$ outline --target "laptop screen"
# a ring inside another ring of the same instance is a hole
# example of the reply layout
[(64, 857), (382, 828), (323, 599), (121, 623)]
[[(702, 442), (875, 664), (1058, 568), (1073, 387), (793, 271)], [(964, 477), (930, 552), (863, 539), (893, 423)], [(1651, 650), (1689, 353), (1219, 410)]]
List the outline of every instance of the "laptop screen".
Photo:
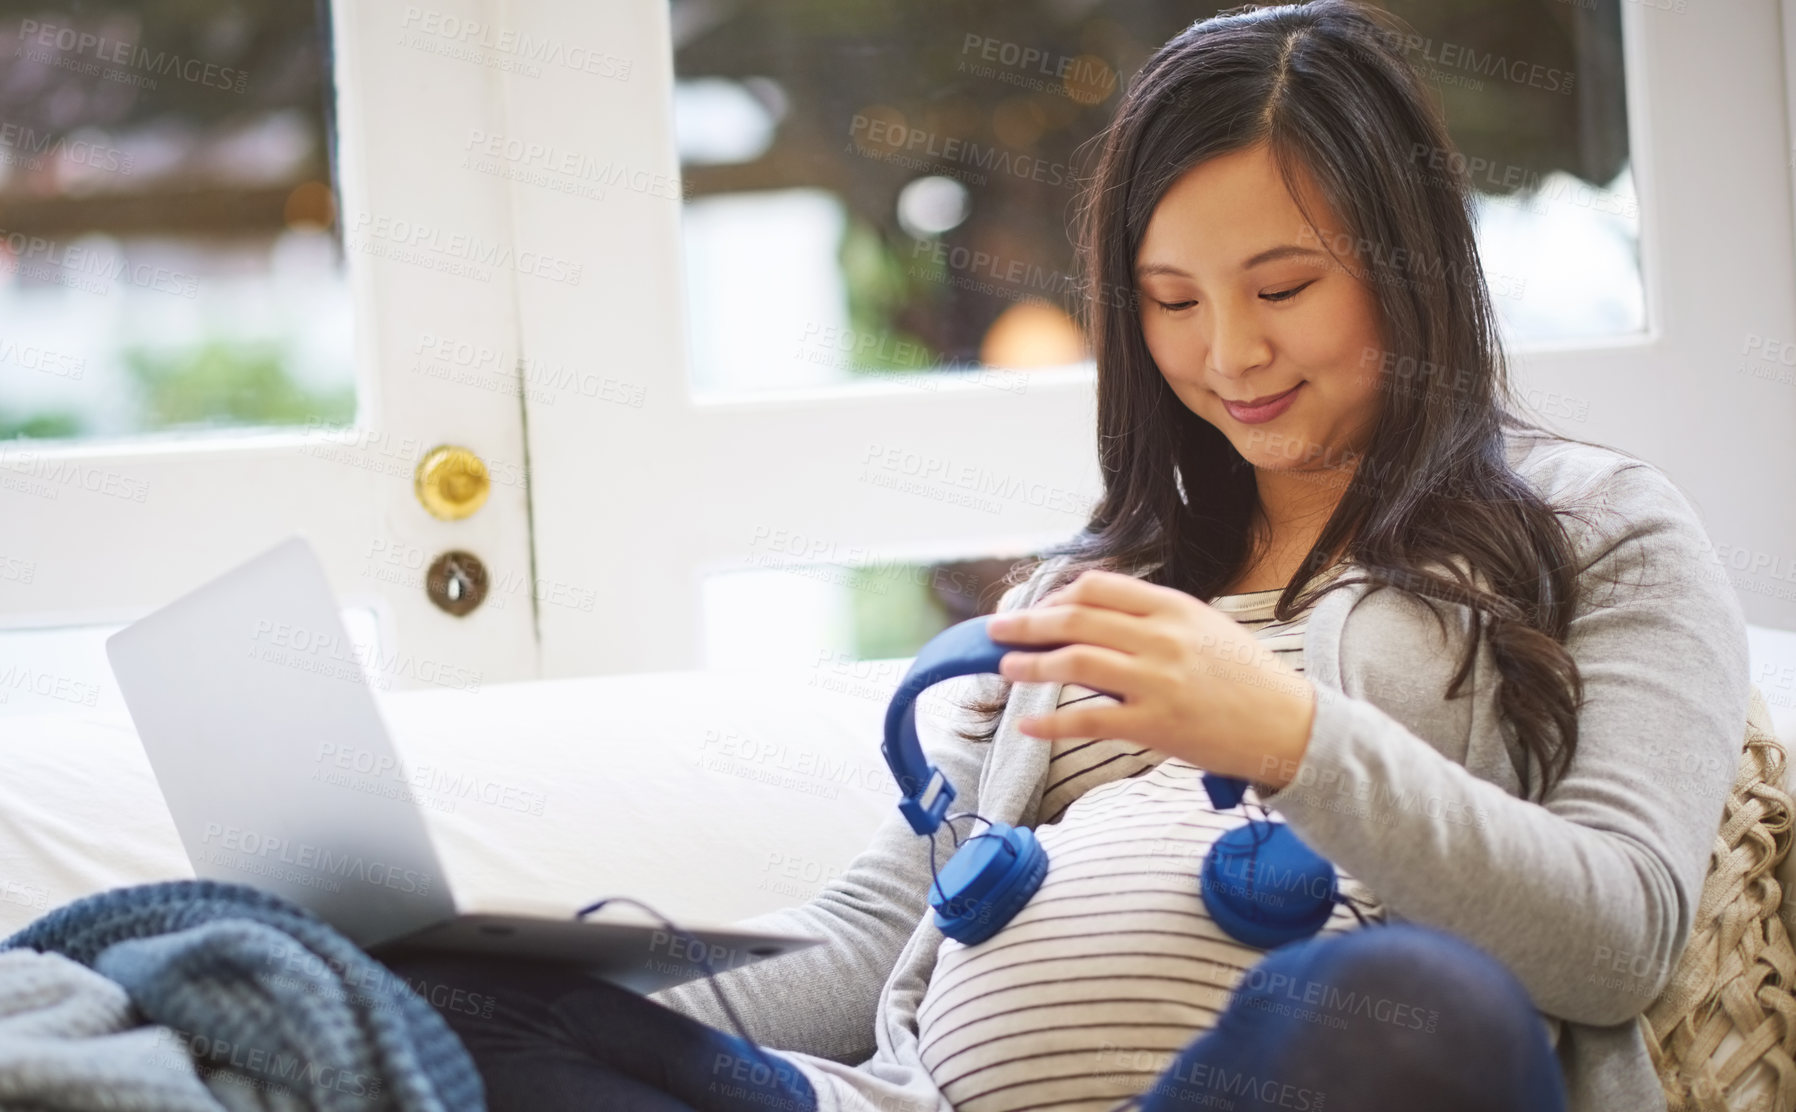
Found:
[(306, 908), (365, 947), (453, 917), (453, 896), (366, 679), (359, 649), (349, 639), (322, 567), (308, 542), (297, 536), (250, 560), (108, 638), (107, 650), (116, 678), (191, 864), (198, 877), (257, 885)]

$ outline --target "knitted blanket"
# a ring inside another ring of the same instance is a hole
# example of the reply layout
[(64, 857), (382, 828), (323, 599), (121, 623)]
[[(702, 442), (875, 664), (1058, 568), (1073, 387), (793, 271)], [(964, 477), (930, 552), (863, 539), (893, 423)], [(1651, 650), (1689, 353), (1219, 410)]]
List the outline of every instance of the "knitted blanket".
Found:
[(123, 988), (100, 974), (58, 954), (17, 950), (0, 953), (0, 1109), (111, 1109), (127, 1112), (224, 1112), (224, 1108), (200, 1080), (189, 1057), (180, 1051), (178, 1038), (169, 1028), (141, 1025)]
[(142, 1016), (175, 1032), (214, 1097), (229, 1109), (337, 1112), (461, 1112), (484, 1109), (484, 1091), (471, 1058), (437, 1012), (395, 975), (330, 926), (295, 905), (255, 887), (201, 880), (183, 880), (114, 889), (52, 910), (0, 944), (0, 952), (23, 949), (60, 953), (121, 985)]

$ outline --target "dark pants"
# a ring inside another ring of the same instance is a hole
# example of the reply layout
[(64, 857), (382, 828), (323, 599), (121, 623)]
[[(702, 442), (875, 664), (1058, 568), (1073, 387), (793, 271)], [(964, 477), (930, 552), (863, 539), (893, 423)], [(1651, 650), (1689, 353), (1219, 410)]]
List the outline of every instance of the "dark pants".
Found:
[(1565, 1112), (1563, 1077), (1542, 1021), (1518, 980), (1495, 958), (1455, 934), (1402, 922), (1310, 939), (1271, 951), (1244, 976), (1214, 1028), (1188, 1046), (1141, 1099), (1144, 1112), (1182, 1112), (1226, 1108), (1241, 1112)]
[[(1566, 1105), (1559, 1068), (1540, 1020), (1519, 982), (1496, 960), (1453, 934), (1398, 923), (1314, 939), (1273, 950), (1245, 976), (1215, 1028), (1194, 1040), (1138, 1100), (1146, 1112), (1230, 1108), (1240, 1112), (1390, 1112), (1563, 1112)], [(409, 953), (387, 962), (431, 1001), (464, 1042), (483, 1076), (492, 1112), (623, 1109), (713, 1112), (815, 1112), (815, 1094), (791, 1062), (631, 992), (554, 964)]]

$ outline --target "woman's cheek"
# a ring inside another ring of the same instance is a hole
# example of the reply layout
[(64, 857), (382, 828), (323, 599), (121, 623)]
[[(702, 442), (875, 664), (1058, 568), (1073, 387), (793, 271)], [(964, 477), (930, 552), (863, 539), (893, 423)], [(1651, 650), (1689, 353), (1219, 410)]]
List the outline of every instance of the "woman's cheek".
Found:
[(1189, 343), (1182, 343), (1167, 322), (1155, 320), (1151, 316), (1143, 318), (1143, 339), (1155, 364), (1164, 375), (1185, 384), (1201, 383), (1201, 373), (1193, 374), (1193, 369), (1201, 367), (1202, 352)]
[(1140, 321), (1144, 341), (1157, 365), (1165, 367), (1165, 361), (1162, 357), (1164, 353), (1158, 322), (1154, 321), (1149, 313), (1144, 311)]

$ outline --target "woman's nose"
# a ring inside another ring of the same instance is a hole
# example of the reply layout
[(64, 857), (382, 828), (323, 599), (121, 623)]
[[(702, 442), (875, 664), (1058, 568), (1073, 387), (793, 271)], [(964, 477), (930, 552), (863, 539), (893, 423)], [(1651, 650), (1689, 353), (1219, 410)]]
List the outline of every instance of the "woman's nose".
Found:
[(1270, 348), (1263, 333), (1250, 316), (1219, 310), (1212, 317), (1209, 346), (1211, 370), (1223, 378), (1236, 379), (1249, 371), (1262, 366), (1270, 360)]

